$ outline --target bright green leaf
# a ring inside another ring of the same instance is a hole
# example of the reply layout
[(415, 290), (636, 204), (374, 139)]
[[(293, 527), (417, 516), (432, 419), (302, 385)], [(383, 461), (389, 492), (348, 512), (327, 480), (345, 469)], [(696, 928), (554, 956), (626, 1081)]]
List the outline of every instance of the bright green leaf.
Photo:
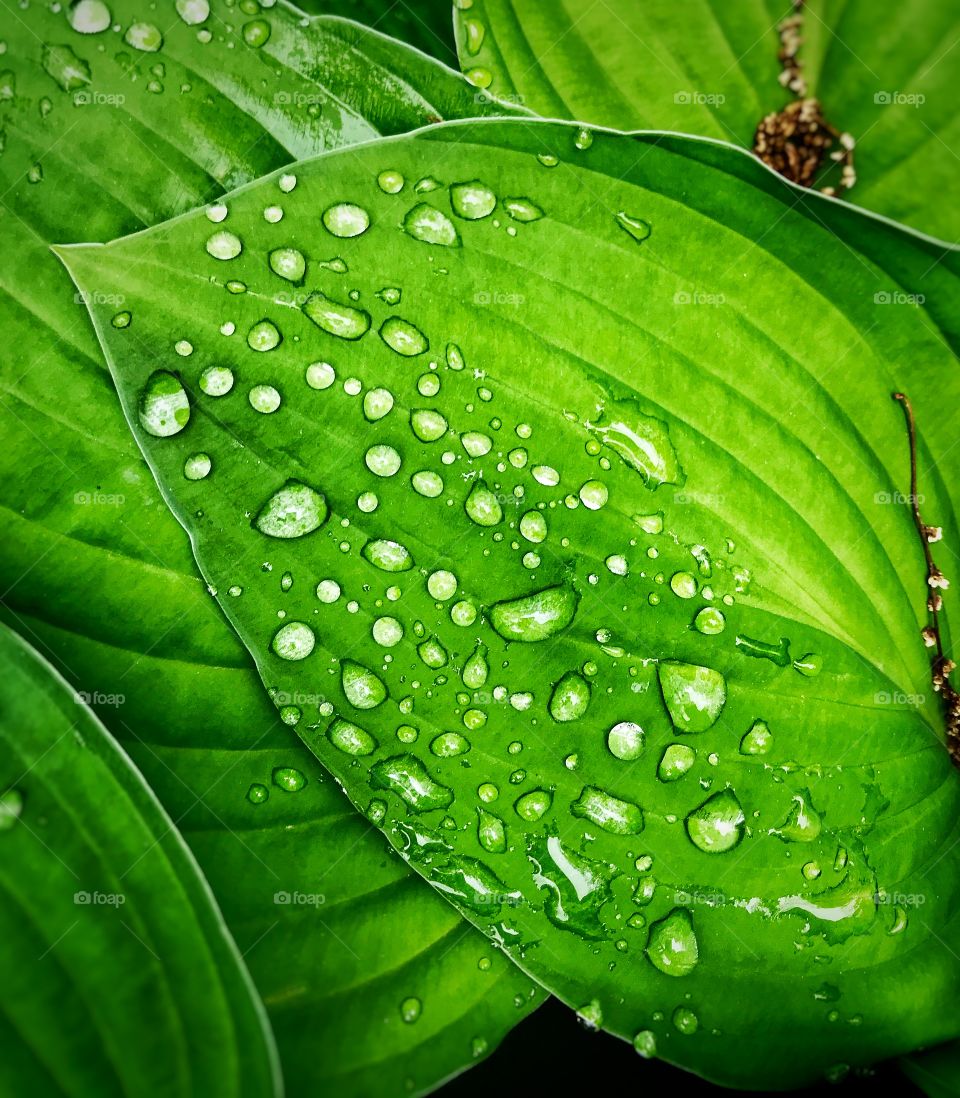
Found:
[[(907, 433), (893, 390), (912, 391), (922, 418), (924, 509), (954, 545), (958, 534), (944, 480), (957, 471), (935, 422), (956, 395), (956, 360), (922, 308), (878, 297), (898, 284), (858, 241), (879, 233), (892, 264), (935, 266), (934, 244), (853, 212), (805, 198), (740, 153), (691, 139), (601, 134), (584, 150), (573, 126), (522, 121), (450, 125), (301, 164), (280, 232), (258, 213), (277, 193), (274, 175), (228, 197), (229, 221), (245, 244), (226, 275), (201, 247), (210, 230), (202, 212), (114, 245), (60, 251), (81, 288), (127, 293), (131, 325), (114, 328), (108, 307), (91, 309), (130, 422), (206, 573), (222, 592), (239, 584), (242, 597), (219, 597), (273, 692), (322, 687), (325, 701), (306, 706), (296, 728), (363, 810), (383, 802), (382, 828), (423, 875), (545, 985), (611, 1031), (723, 1082), (781, 1088), (955, 1035), (957, 876), (954, 856), (960, 786), (942, 744), (943, 720), (919, 630), (926, 618), (924, 561), (902, 493), (908, 484)], [(447, 186), (429, 191), (428, 203), (456, 223), (461, 246), (439, 249), (400, 228), (417, 194), (385, 194), (374, 182), (385, 169), (416, 178), (426, 172), (445, 185), (479, 180), (497, 196), (525, 196), (545, 215), (521, 228), (497, 212), (475, 222), (456, 215)], [(326, 334), (289, 298), (264, 260), (271, 246), (294, 227), (309, 258), (305, 289), (370, 313), (370, 331), (357, 341)], [(332, 512), (322, 530), (298, 540), (265, 539), (250, 519), (295, 469), (323, 491)], [(505, 637), (493, 627), (495, 605), (568, 586), (579, 596), (572, 622), (546, 612), (542, 640)], [(175, 370), (191, 401), (188, 427), (164, 440), (142, 431), (136, 410), (156, 369)], [(312, 262), (326, 240), (316, 212), (347, 198), (369, 214), (369, 230), (342, 245), (345, 273)], [(361, 554), (370, 538), (402, 542), (417, 568), (385, 576)], [(425, 390), (454, 433), (447, 443), (425, 442), (410, 427)], [(226, 356), (237, 372), (238, 388), (211, 409), (197, 378)], [(408, 359), (376, 335), (389, 316), (421, 332), (430, 349)], [(314, 645), (303, 661), (277, 659), (269, 644), (289, 622), (309, 631)], [(642, 726), (647, 749), (632, 761), (609, 749), (608, 733), (627, 719)], [(342, 753), (328, 739), (339, 720), (358, 725), (377, 744), (371, 754)], [(697, 754), (693, 765), (658, 781), (660, 761), (677, 736)], [(265, 317), (283, 334), (274, 352), (254, 355), (244, 336)], [(245, 394), (261, 383), (276, 387), (282, 402), (270, 417), (252, 414)], [(372, 709), (345, 686), (362, 668), (389, 694)], [(394, 394), (392, 412), (371, 425), (360, 394), (377, 386)], [(215, 473), (200, 483), (183, 477), (184, 457), (197, 449), (212, 455)], [(534, 554), (518, 523), (531, 508), (543, 514), (549, 532)], [(741, 753), (740, 741), (762, 719), (772, 733), (766, 754)], [(373, 629), (386, 607), (405, 633), (387, 652)], [(318, 393), (304, 376), (318, 358), (334, 366), (336, 383)], [(490, 434), (492, 451), (476, 459), (454, 441), (468, 431)], [(453, 599), (436, 599), (427, 579), (440, 569), (458, 580)], [(435, 499), (417, 492), (414, 478), (429, 471), (444, 483)], [(725, 628), (690, 628), (705, 606), (722, 612)], [(390, 476), (369, 466), (371, 447), (397, 456)], [(457, 729), (467, 752), (434, 751), (438, 737)], [(629, 456), (640, 438), (653, 468), (674, 472), (654, 477)], [(398, 312), (376, 297), (382, 285), (403, 288)], [(939, 396), (915, 392), (926, 370), (942, 379)], [(617, 424), (618, 447), (595, 437), (599, 423)], [(642, 239), (624, 229), (623, 216), (649, 226)], [(368, 489), (379, 497), (374, 511), (355, 505)], [(339, 597), (317, 599), (317, 584), (332, 584)], [(245, 295), (224, 290), (233, 277), (250, 287)]]
[(243, 962), (195, 862), (171, 820), (128, 759), (85, 704), (52, 669), (7, 628), (0, 626), (0, 850), (0, 922), (4, 943), (2, 968), (4, 995), (2, 1086), (6, 1093), (127, 1095), (132, 1094), (264, 1096), (281, 1093), (279, 1069), (266, 1018)]
[[(473, 82), (505, 100), (544, 115), (626, 130), (653, 128), (713, 137), (751, 148), (760, 119), (783, 108), (795, 95), (781, 85), (779, 25), (794, 15), (790, 4), (774, 0), (744, 3), (613, 0), (599, 4), (567, 0), (547, 5), (533, 0), (477, 0), (455, 9), (460, 64)], [(960, 57), (952, 45), (960, 33), (957, 8), (943, 0), (910, 0), (880, 8), (871, 0), (807, 0), (802, 6), (799, 56), (806, 95), (818, 97), (828, 123), (855, 138), (856, 185), (844, 196), (859, 204), (955, 242), (960, 232), (957, 204), (943, 199), (955, 182), (960, 136), (954, 93), (960, 74)], [(822, 179), (838, 187), (838, 167)]]
[[(248, 658), (197, 578), (182, 532), (163, 506), (113, 397), (98, 345), (70, 280), (46, 242), (115, 237), (207, 201), (216, 219), (220, 190), (323, 147), (421, 124), (434, 115), (478, 110), (474, 88), (407, 48), (338, 20), (316, 20), (301, 28), (299, 14), (281, 3), (264, 14), (275, 29), (265, 47), (245, 47), (235, 9), (215, 1), (208, 20), (187, 26), (168, 2), (156, 10), (165, 42), (159, 53), (135, 53), (110, 31), (83, 35), (69, 26), (72, 16), (35, 3), (8, 19), (0, 68), (14, 73), (15, 98), (0, 101), (5, 144), (0, 171), (7, 206), (5, 247), (0, 255), (0, 309), (6, 341), (0, 397), (5, 538), (0, 563), (4, 618), (46, 653), (76, 688), (89, 695), (182, 830), (209, 880), (271, 1016), (286, 1075), (302, 1084), (347, 1095), (382, 1087), (399, 1092), (410, 1078), (422, 1090), (470, 1063), (540, 1000), (527, 979), (464, 925), (452, 908), (434, 898), (347, 803), (286, 725), (293, 706), (276, 711), (263, 695)], [(70, 50), (92, 73), (77, 106), (43, 68), (45, 42)], [(226, 364), (218, 362), (203, 379), (204, 392), (219, 400), (237, 383)], [(117, 0), (108, 6), (124, 32), (142, 7)], [(424, 1006), (416, 1026), (403, 1022), (399, 1004), (413, 994)], [(208, 455), (192, 454), (184, 475), (215, 475)], [(294, 176), (288, 175), (268, 213), (274, 219)], [(282, 512), (290, 518), (311, 521), (308, 506)], [(30, 168), (40, 159), (43, 179), (32, 183)], [(280, 893), (308, 899), (275, 904)]]

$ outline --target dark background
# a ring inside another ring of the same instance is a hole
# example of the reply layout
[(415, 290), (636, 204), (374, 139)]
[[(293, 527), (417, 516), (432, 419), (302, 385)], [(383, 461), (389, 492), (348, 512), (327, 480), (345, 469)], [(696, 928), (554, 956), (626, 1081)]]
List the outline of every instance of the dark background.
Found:
[[(658, 1095), (679, 1090), (687, 1098), (733, 1098), (741, 1094), (756, 1097), (757, 1093), (721, 1089), (660, 1061), (640, 1059), (629, 1044), (604, 1033), (591, 1033), (579, 1024), (573, 1011), (552, 998), (511, 1032), (493, 1054), (444, 1086), (439, 1093), (446, 1098), (489, 1098), (493, 1094), (596, 1094), (602, 1082), (613, 1081), (629, 1085), (629, 1093)], [(840, 1084), (828, 1084), (790, 1093), (799, 1098), (877, 1098), (878, 1092), (894, 1094), (899, 1098), (922, 1098), (922, 1094), (892, 1065), (882, 1065), (867, 1077), (850, 1077)]]

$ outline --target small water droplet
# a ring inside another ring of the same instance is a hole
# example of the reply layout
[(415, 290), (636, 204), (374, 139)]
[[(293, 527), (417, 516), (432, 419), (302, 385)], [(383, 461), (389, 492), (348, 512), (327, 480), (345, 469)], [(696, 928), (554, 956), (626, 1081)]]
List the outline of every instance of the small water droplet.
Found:
[(179, 379), (173, 374), (164, 370), (156, 370), (150, 377), (141, 393), (139, 404), (139, 420), (144, 429), (153, 436), (163, 438), (177, 434), (185, 428), (190, 418), (190, 406), (187, 394)]

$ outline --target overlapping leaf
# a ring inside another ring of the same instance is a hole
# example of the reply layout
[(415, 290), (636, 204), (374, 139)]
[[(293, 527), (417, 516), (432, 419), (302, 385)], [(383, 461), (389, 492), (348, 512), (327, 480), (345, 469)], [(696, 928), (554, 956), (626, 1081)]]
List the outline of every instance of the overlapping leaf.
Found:
[[(3, 616), (59, 665), (133, 755), (201, 862), (267, 1005), (290, 1084), (366, 1094), (373, 1087), (422, 1090), (471, 1062), (540, 999), (529, 983), (401, 865), (349, 806), (264, 698), (249, 659), (199, 582), (181, 530), (165, 509), (123, 420), (82, 301), (48, 246), (50, 240), (108, 238), (176, 213), (298, 156), (349, 140), (417, 125), (436, 115), (480, 109), (464, 80), (408, 49), (339, 19), (310, 21), (282, 4), (262, 14), (272, 32), (261, 48), (248, 48), (237, 9), (215, 2), (207, 19), (188, 25), (170, 2), (150, 12), (164, 39), (158, 52), (137, 51), (124, 41), (145, 10), (135, 3), (110, 4), (118, 29), (82, 34), (70, 25), (95, 26), (96, 4), (53, 13), (42, 5), (5, 6), (2, 118), (3, 251), (0, 255), (0, 310), (5, 338), (0, 405), (4, 491)], [(402, 1004), (413, 997), (424, 1004), (416, 1023), (404, 1022)], [(203, 4), (183, 8), (193, 20)]]
[[(280, 712), (417, 869), (525, 968), (595, 1023), (725, 1083), (783, 1087), (954, 1035), (957, 780), (942, 745), (942, 718), (919, 629), (926, 619), (924, 562), (903, 496), (910, 477), (905, 427), (893, 390), (914, 394), (921, 419), (925, 509), (956, 545), (945, 438), (935, 395), (917, 391), (924, 376), (941, 378), (940, 404), (955, 393), (956, 362), (942, 333), (956, 306), (939, 294), (939, 318), (902, 297), (897, 270), (936, 265), (935, 244), (790, 189), (742, 153), (691, 139), (580, 133), (576, 126), (521, 121), (451, 125), (303, 163), (167, 225), (109, 245), (60, 252), (89, 301), (131, 424), (219, 599), (251, 651)], [(95, 301), (124, 286), (122, 309)]]
[(121, 1095), (147, 1093), (187, 1096), (202, 1093), (260, 1097), (281, 1092), (275, 1049), (259, 999), (197, 866), (171, 821), (130, 762), (89, 710), (37, 655), (4, 627), (0, 627), (0, 828), (5, 1007), (0, 1085), (5, 1093)]
[[(599, 4), (576, 0), (547, 5), (531, 0), (479, 0), (455, 7), (460, 62), (475, 83), (547, 117), (567, 118), (624, 129), (655, 128), (714, 137), (752, 148), (757, 125), (764, 116), (783, 107), (794, 94), (780, 86), (778, 25), (796, 12), (789, 0), (761, 0), (748, 4), (614, 0)], [(881, 8), (867, 0), (809, 0), (798, 7), (802, 21), (800, 57), (807, 94), (818, 97), (830, 124), (855, 136), (857, 183), (847, 196), (854, 202), (955, 242), (960, 234), (955, 204), (943, 200), (955, 180), (960, 130), (952, 99), (958, 76), (957, 42), (960, 32), (956, 6), (939, 0), (914, 0)]]

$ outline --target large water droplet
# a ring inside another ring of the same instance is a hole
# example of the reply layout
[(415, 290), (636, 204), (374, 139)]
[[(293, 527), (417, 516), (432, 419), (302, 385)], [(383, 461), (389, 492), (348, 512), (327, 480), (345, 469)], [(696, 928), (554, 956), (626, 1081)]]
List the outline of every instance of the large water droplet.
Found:
[(696, 753), (694, 749), (684, 744), (670, 744), (665, 748), (658, 767), (658, 777), (665, 782), (671, 782), (683, 777), (695, 763)]
[(486, 659), (485, 648), (479, 644), (475, 650), (464, 664), (461, 675), (464, 685), (471, 689), (479, 689), (485, 685), (489, 672), (489, 667)]
[(149, 434), (160, 438), (173, 436), (183, 430), (190, 418), (190, 403), (186, 392), (178, 377), (166, 370), (157, 370), (149, 378), (141, 393), (138, 410), (140, 423)]
[(409, 211), (403, 221), (403, 228), (406, 233), (418, 240), (429, 244), (443, 246), (458, 246), (460, 242), (456, 227), (445, 213), (426, 203), (420, 203)]
[(416, 437), (425, 442), (433, 442), (443, 437), (448, 428), (448, 423), (445, 417), (438, 411), (431, 409), (414, 409), (410, 415), (411, 428)]
[(385, 478), (395, 475), (400, 469), (402, 462), (400, 454), (391, 446), (387, 444), (376, 444), (368, 449), (365, 455), (365, 463), (367, 467), (374, 475)]
[(645, 742), (645, 733), (640, 725), (631, 721), (622, 721), (613, 726), (608, 733), (607, 742), (609, 750), (616, 758), (626, 761), (636, 760), (643, 753)]
[(562, 723), (571, 722), (579, 719), (585, 714), (589, 704), (591, 695), (590, 685), (584, 677), (575, 671), (568, 671), (554, 686), (548, 705), (549, 713), (554, 720)]
[(617, 798), (603, 790), (592, 786), (584, 787), (578, 800), (571, 805), (571, 811), (574, 816), (588, 820), (609, 833), (621, 835), (631, 835), (640, 833), (644, 828), (643, 811), (634, 803)]
[(444, 732), (435, 737), (429, 744), (431, 753), (440, 758), (450, 758), (463, 755), (470, 751), (471, 745), (468, 739), (458, 732)]
[(498, 634), (506, 640), (530, 643), (547, 640), (571, 624), (576, 614), (579, 598), (574, 589), (566, 585), (558, 585), (541, 590), (519, 598), (496, 603), (490, 609), (491, 624)]
[(743, 838), (745, 816), (739, 801), (732, 789), (725, 789), (709, 797), (703, 804), (688, 815), (686, 822), (687, 833), (695, 846), (706, 853), (722, 853), (733, 849)]
[(486, 527), (495, 526), (503, 520), (503, 512), (501, 504), (496, 494), (489, 489), (483, 481), (476, 481), (465, 502), (465, 511), (472, 521), (478, 525)]
[(156, 52), (160, 50), (163, 44), (163, 35), (159, 28), (149, 22), (135, 22), (129, 26), (124, 36), (124, 40), (129, 46), (142, 52)]
[(103, 0), (75, 0), (71, 3), (68, 13), (68, 18), (71, 28), (80, 34), (94, 34), (99, 33), (109, 28), (111, 24), (111, 12)]
[(393, 573), (405, 571), (413, 567), (414, 561), (408, 549), (400, 543), (389, 539), (374, 539), (366, 543), (361, 550), (361, 555), (370, 563), (382, 571)]
[(377, 741), (370, 733), (356, 725), (338, 717), (332, 722), (327, 731), (327, 735), (332, 745), (345, 754), (356, 757), (368, 756), (376, 750)]
[(726, 700), (726, 685), (723, 675), (710, 668), (669, 660), (658, 663), (658, 675), (663, 697), (673, 723), (680, 732), (698, 733), (708, 730), (719, 717)]
[(375, 708), (386, 700), (388, 692), (384, 683), (375, 673), (355, 661), (344, 659), (341, 663), (341, 685), (347, 699), (355, 708), (366, 710)]
[(742, 754), (749, 755), (762, 755), (768, 752), (772, 744), (772, 735), (768, 726), (763, 720), (756, 720), (740, 742), (739, 749)]
[(651, 925), (646, 954), (651, 963), (660, 971), (668, 975), (680, 977), (687, 975), (695, 968), (699, 958), (699, 948), (693, 925), (691, 913), (686, 908), (675, 908), (666, 916)]
[(503, 821), (498, 817), (482, 808), (478, 807), (478, 840), (483, 849), (490, 853), (503, 853), (506, 849), (506, 833)]
[(600, 910), (611, 898), (610, 882), (614, 871), (604, 863), (587, 858), (562, 844), (558, 837), (552, 835), (531, 840), (527, 855), (534, 869), (533, 878), (535, 885), (545, 892), (544, 912), (553, 925), (589, 939), (602, 939), (607, 936), (599, 917)]
[(391, 349), (401, 356), (410, 357), (420, 355), (429, 349), (429, 342), (424, 334), (413, 324), (397, 316), (391, 316), (384, 321), (379, 330), (380, 337)]
[(302, 252), (290, 247), (283, 247), (271, 251), (268, 256), (269, 266), (274, 273), (288, 281), (299, 284), (304, 278), (306, 269), (306, 260)]
[(308, 657), (314, 650), (316, 639), (313, 631), (307, 623), (293, 621), (285, 624), (278, 629), (271, 642), (271, 648), (279, 658), (289, 661), (299, 661)]
[(176, 0), (176, 9), (183, 22), (188, 25), (198, 25), (204, 22), (209, 17), (210, 9), (209, 0)]
[(239, 237), (227, 230), (220, 230), (215, 232), (207, 239), (205, 247), (208, 254), (217, 259), (225, 261), (234, 259), (241, 254), (243, 245)]
[(295, 480), (290, 480), (267, 500), (254, 520), (254, 526), (264, 534), (273, 538), (289, 539), (302, 537), (318, 529), (327, 520), (329, 509), (324, 495), (307, 485)]
[(548, 790), (537, 789), (522, 795), (515, 801), (514, 808), (518, 816), (528, 822), (535, 822), (543, 817), (551, 808), (553, 799), (552, 795)]
[(335, 301), (327, 297), (321, 291), (313, 291), (302, 305), (302, 310), (309, 319), (327, 333), (346, 340), (358, 340), (370, 329), (371, 318), (369, 313)]
[(403, 754), (386, 759), (372, 766), (370, 772), (371, 785), (375, 788), (390, 790), (399, 796), (415, 813), (447, 808), (454, 799), (453, 791), (445, 786), (433, 781), (420, 760), (413, 755)]
[(822, 826), (821, 818), (811, 804), (810, 796), (808, 792), (794, 794), (792, 806), (784, 823), (773, 832), (786, 840), (796, 842), (813, 842), (819, 837)]
[(596, 440), (613, 450), (626, 465), (640, 474), (650, 487), (664, 483), (680, 484), (683, 480), (683, 473), (666, 424), (661, 420), (643, 413), (636, 400), (608, 401), (597, 423), (585, 425)]
[(344, 202), (327, 207), (322, 216), (322, 220), (325, 227), (331, 234), (339, 238), (352, 238), (363, 234), (368, 228), (370, 224), (370, 219), (366, 210), (359, 206), (351, 203)]
[(497, 200), (495, 193), (485, 184), (477, 180), (454, 184), (450, 186), (451, 206), (457, 215), (467, 220), (478, 220), (489, 216), (494, 210)]
[(504, 903), (514, 904), (520, 902), (522, 895), (516, 891), (508, 891), (502, 881), (487, 867), (475, 859), (453, 855), (445, 864), (431, 872), (431, 880), (440, 890), (454, 897), (477, 914), (488, 916), (496, 915)]

